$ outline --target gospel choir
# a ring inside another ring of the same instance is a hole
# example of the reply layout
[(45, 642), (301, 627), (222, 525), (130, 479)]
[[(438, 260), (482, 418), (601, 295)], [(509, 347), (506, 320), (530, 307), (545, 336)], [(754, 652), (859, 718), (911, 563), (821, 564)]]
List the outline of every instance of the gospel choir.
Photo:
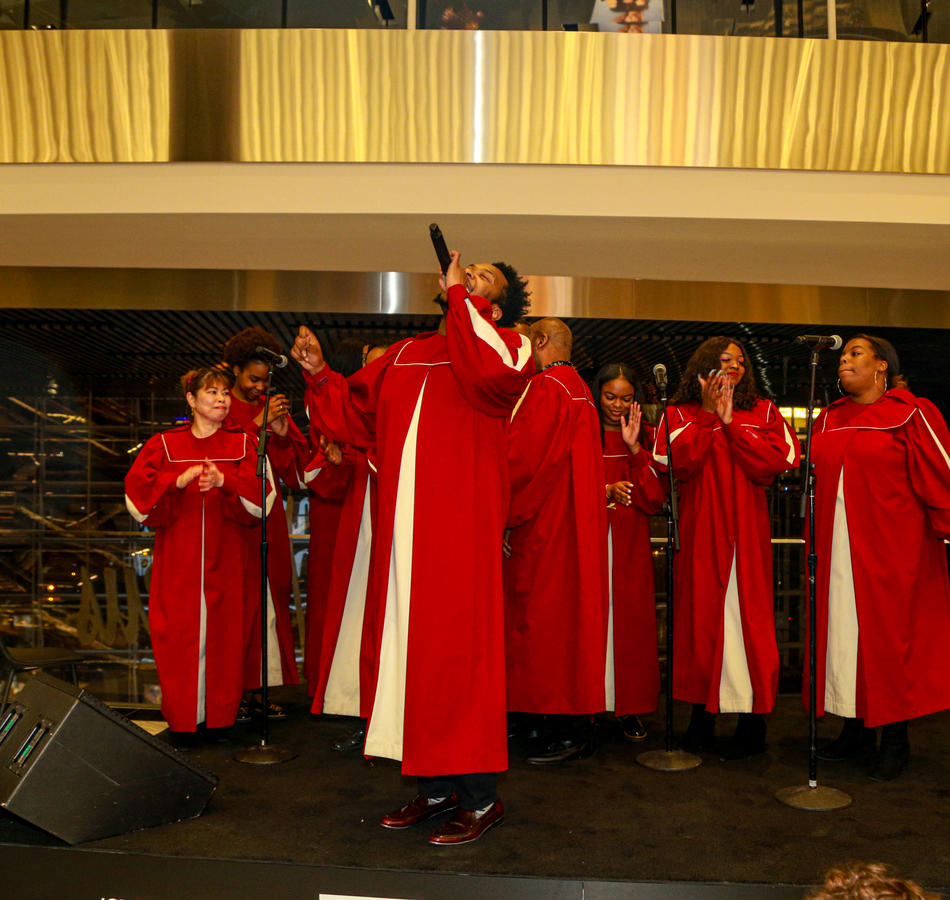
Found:
[[(659, 673), (649, 520), (667, 500), (669, 460), (680, 492), (681, 551), (675, 555), (674, 698), (693, 705), (683, 749), (712, 753), (717, 713), (739, 713), (738, 725), (722, 757), (736, 760), (762, 752), (778, 684), (767, 485), (800, 462), (799, 442), (772, 402), (760, 396), (753, 363), (735, 337), (711, 337), (694, 352), (666, 415), (654, 428), (642, 417), (635, 374), (622, 362), (601, 367), (591, 391), (571, 366), (572, 334), (564, 322), (550, 317), (524, 327), (529, 295), (517, 271), (503, 263), (461, 266), (455, 250), (444, 279), (440, 328), (384, 347), (344, 346), (330, 366), (313, 332), (301, 326), (292, 350), (306, 382), (309, 441), (291, 421), (287, 397), (273, 394), (263, 421), (268, 366), (259, 349), (281, 353), (272, 335), (250, 328), (227, 341), (222, 365), (188, 373), (183, 383), (192, 423), (155, 436), (144, 445), (126, 479), (127, 508), (156, 534), (149, 613), (164, 714), (177, 743), (217, 735), (261, 706), (261, 577), (257, 522), (266, 514), (270, 549), (266, 581), (267, 686), (298, 681), (290, 623), (291, 563), (281, 486), (310, 490), (311, 527), (304, 673), (313, 711), (357, 717), (362, 726), (335, 746), (393, 759), (418, 780), (418, 796), (381, 819), (385, 828), (403, 828), (452, 811), (428, 839), (433, 845), (467, 844), (504, 818), (496, 776), (507, 768), (509, 731), (525, 725), (540, 738), (532, 764), (558, 764), (593, 752), (593, 716), (612, 710), (629, 741), (647, 737), (640, 717), (657, 709)], [(841, 735), (819, 755), (839, 760), (875, 748), (875, 726), (884, 726), (870, 777), (894, 780), (908, 763), (907, 720), (950, 707), (950, 596), (944, 540), (950, 533), (950, 435), (937, 408), (907, 390), (893, 346), (863, 333), (846, 342), (838, 369), (842, 395), (816, 419), (812, 450), (816, 476), (818, 708), (845, 718)], [(268, 431), (266, 479), (256, 478), (258, 437)], [(278, 719), (284, 712), (271, 702), (265, 713)]]

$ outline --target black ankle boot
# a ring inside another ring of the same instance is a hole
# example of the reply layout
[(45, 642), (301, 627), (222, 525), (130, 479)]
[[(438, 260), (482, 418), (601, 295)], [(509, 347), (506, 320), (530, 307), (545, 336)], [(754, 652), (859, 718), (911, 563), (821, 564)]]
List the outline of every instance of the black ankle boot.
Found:
[(689, 725), (679, 745), (679, 749), (692, 753), (715, 753), (715, 732), (716, 714), (708, 712), (703, 704), (693, 704)]
[(880, 750), (877, 759), (869, 777), (872, 781), (881, 782), (896, 780), (905, 769), (909, 759), (909, 747), (907, 721), (900, 721), (883, 726), (882, 731)]
[(721, 761), (729, 761), (745, 759), (765, 752), (766, 744), (766, 722), (763, 715), (752, 713), (740, 713), (735, 734), (730, 741), (721, 757)]
[(817, 751), (817, 758), (826, 761), (839, 761), (873, 751), (876, 743), (876, 735), (874, 729), (865, 728), (863, 718), (846, 718), (839, 736), (829, 744)]

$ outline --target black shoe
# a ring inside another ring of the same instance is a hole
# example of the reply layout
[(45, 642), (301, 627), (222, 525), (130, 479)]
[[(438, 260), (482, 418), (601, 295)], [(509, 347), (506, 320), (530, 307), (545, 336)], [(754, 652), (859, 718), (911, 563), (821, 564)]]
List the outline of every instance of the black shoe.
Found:
[(249, 705), (246, 699), (242, 699), (239, 706), (235, 721), (238, 723), (245, 723), (251, 721), (251, 715)]
[(817, 750), (817, 758), (826, 761), (840, 761), (873, 752), (876, 744), (876, 735), (874, 729), (864, 727), (864, 720), (860, 718), (847, 718), (838, 737), (828, 745)]
[(570, 761), (588, 758), (595, 752), (596, 746), (592, 736), (582, 740), (567, 738), (550, 743), (543, 753), (528, 758), (527, 763), (535, 765), (559, 765)]
[(345, 752), (357, 750), (361, 750), (364, 746), (366, 733), (365, 726), (360, 726), (359, 728), (335, 741), (331, 746), (334, 751), (341, 752)]
[(702, 704), (693, 704), (690, 723), (677, 748), (690, 753), (715, 753), (715, 733), (716, 714), (708, 712)]
[(886, 752), (882, 752), (868, 776), (871, 781), (878, 782), (894, 781), (904, 772), (909, 760), (909, 747), (896, 748)]
[(167, 732), (167, 740), (174, 749), (181, 751), (187, 751), (200, 746), (200, 738), (197, 732), (188, 732), (174, 731), (170, 729)]
[(647, 739), (648, 735), (647, 730), (638, 716), (634, 715), (627, 715), (619, 718), (618, 720), (621, 726), (624, 739), (628, 741), (638, 743)]
[(230, 727), (220, 727), (218, 728), (206, 728), (201, 732), (203, 739), (206, 744), (222, 744), (227, 743), (231, 740)]
[(535, 741), (539, 740), (540, 729), (543, 717), (537, 714), (519, 713), (507, 713), (507, 736), (509, 740), (524, 739), (530, 741)]
[(868, 777), (874, 782), (883, 782), (896, 780), (903, 772), (907, 765), (909, 758), (909, 744), (907, 736), (907, 721), (901, 721), (883, 726), (882, 731), (880, 751), (874, 766)]
[(746, 759), (764, 753), (766, 748), (766, 723), (762, 714), (742, 713), (739, 717), (735, 734), (729, 742), (721, 756), (721, 761), (734, 761)]

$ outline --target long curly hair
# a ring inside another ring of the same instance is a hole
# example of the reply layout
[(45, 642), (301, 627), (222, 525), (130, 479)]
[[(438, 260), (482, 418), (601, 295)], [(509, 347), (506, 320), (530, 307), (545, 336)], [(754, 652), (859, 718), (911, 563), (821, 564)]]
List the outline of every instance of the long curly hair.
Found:
[(735, 389), (733, 401), (734, 408), (746, 410), (753, 408), (760, 398), (753, 365), (750, 357), (741, 341), (733, 337), (725, 336), (716, 336), (708, 339), (701, 344), (689, 359), (686, 369), (674, 395), (671, 400), (671, 404), (679, 404), (689, 402), (702, 402), (702, 388), (699, 382), (699, 377), (707, 379), (711, 370), (720, 370), (720, 356), (730, 344), (734, 344), (740, 348), (744, 360), (745, 372), (744, 376)]

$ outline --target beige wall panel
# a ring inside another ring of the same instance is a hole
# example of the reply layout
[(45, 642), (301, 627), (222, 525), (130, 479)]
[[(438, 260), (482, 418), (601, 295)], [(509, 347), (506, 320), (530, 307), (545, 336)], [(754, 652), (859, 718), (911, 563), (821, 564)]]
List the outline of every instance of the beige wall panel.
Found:
[(950, 174), (950, 45), (672, 35), (629, 36), (593, 33), (250, 29), (244, 30), (0, 32), (0, 162), (81, 161), (413, 162), (716, 167)]

